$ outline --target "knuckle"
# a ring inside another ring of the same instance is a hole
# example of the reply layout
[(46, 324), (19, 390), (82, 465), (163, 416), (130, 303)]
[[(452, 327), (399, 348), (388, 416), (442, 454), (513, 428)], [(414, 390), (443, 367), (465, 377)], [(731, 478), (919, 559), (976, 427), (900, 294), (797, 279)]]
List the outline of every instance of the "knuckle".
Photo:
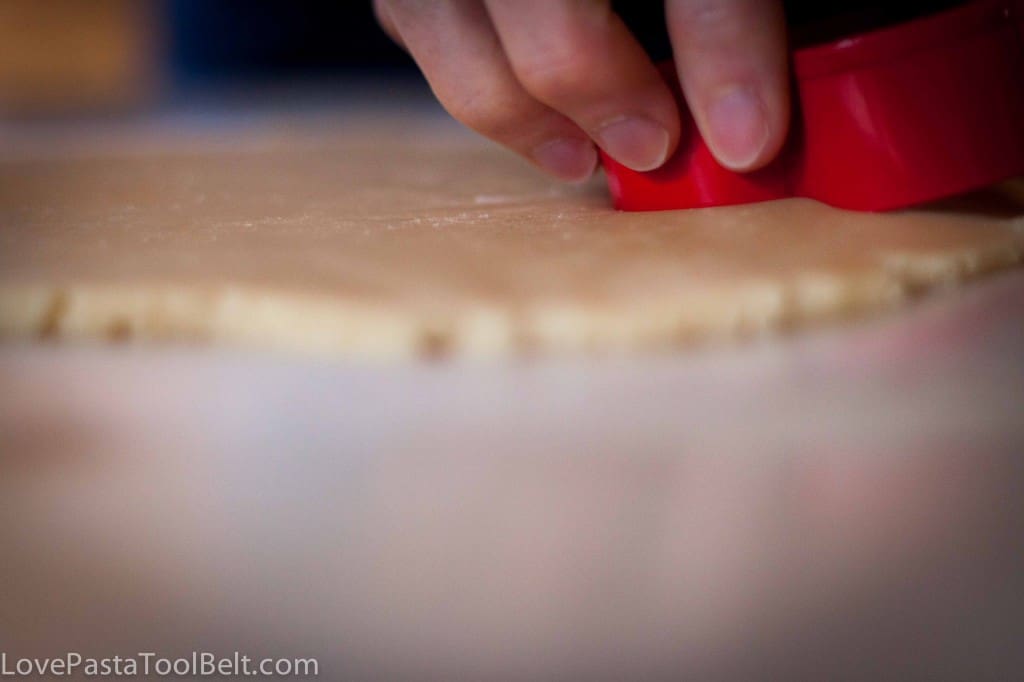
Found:
[(552, 14), (551, 20), (546, 26), (538, 26), (533, 38), (524, 42), (522, 47), (509, 55), (516, 77), (527, 91), (542, 101), (556, 105), (591, 98), (605, 88), (606, 71), (614, 60), (614, 15), (607, 0), (576, 0), (569, 12)]
[(486, 136), (501, 139), (508, 137), (523, 122), (519, 104), (503, 89), (482, 84), (439, 96), (445, 107), (454, 118), (468, 127)]
[(567, 49), (555, 54), (549, 54), (541, 58), (526, 60), (516, 67), (516, 74), (525, 89), (542, 101), (557, 102), (570, 98), (575, 98), (587, 92), (593, 84), (600, 82), (601, 76), (592, 60), (588, 58), (584, 50), (573, 50), (570, 45)]

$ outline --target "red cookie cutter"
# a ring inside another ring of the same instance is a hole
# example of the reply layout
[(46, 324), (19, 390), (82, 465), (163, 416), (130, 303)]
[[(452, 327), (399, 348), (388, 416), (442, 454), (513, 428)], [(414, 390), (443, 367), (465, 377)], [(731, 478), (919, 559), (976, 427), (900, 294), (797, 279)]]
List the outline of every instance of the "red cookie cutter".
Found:
[[(741, 175), (717, 164), (691, 119), (685, 120), (679, 148), (664, 166), (652, 172), (636, 172), (601, 154), (616, 209), (632, 211), (659, 210), (730, 205), (793, 197), (813, 198), (840, 208), (878, 211), (904, 207), (983, 187), (1024, 173), (1024, 0), (978, 0), (943, 12), (825, 44), (799, 49), (793, 55), (796, 112), (788, 141), (778, 159), (759, 171)], [(686, 112), (673, 68), (669, 65), (662, 69)]]

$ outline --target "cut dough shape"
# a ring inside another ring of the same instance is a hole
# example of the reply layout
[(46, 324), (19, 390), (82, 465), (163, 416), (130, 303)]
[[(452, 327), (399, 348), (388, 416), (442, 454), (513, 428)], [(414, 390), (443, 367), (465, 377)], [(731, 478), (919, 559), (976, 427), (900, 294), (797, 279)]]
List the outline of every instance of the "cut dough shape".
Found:
[(753, 334), (889, 308), (918, 292), (1019, 263), (1024, 252), (1024, 192), (1019, 181), (941, 206), (887, 215), (850, 213), (803, 200), (685, 212), (626, 214), (613, 211), (599, 178), (585, 187), (559, 187), (514, 157), (470, 136), (393, 119), (320, 129), (249, 132), (242, 143), (113, 144), (104, 150), (9, 155), (0, 161), (0, 331), (3, 337), (184, 340), (350, 355), (413, 356), (442, 353), (493, 355), (537, 351), (603, 351), (668, 348)]

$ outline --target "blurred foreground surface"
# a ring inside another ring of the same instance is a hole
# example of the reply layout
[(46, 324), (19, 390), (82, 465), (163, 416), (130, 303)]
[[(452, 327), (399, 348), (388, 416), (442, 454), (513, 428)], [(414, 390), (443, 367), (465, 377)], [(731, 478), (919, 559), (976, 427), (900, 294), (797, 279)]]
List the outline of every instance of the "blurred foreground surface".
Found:
[(0, 518), (0, 634), (11, 656), (208, 651), (318, 657), (326, 679), (521, 678), (792, 678), (1012, 679), (1024, 669), (1019, 635), (1024, 599), (1024, 274), (1015, 271), (874, 322), (727, 350), (629, 360), (364, 366), (188, 349), (5, 347), (0, 351), (0, 495), (6, 511)]

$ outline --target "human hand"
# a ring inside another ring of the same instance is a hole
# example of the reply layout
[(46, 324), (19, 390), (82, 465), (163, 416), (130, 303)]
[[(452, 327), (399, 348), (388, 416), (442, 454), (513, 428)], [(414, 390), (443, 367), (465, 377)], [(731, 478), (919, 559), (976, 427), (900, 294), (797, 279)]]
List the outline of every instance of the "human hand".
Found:
[[(598, 163), (595, 143), (623, 165), (642, 172), (660, 167), (674, 151), (680, 136), (680, 115), (674, 97), (639, 43), (612, 9), (610, 0), (373, 0), (381, 26), (416, 60), (441, 103), (457, 120), (517, 152), (555, 176), (572, 182), (589, 178)], [(698, 127), (721, 165), (737, 171), (751, 171), (766, 165), (777, 155), (785, 139), (790, 117), (785, 26), (781, 0), (666, 0), (666, 18), (683, 91)]]

